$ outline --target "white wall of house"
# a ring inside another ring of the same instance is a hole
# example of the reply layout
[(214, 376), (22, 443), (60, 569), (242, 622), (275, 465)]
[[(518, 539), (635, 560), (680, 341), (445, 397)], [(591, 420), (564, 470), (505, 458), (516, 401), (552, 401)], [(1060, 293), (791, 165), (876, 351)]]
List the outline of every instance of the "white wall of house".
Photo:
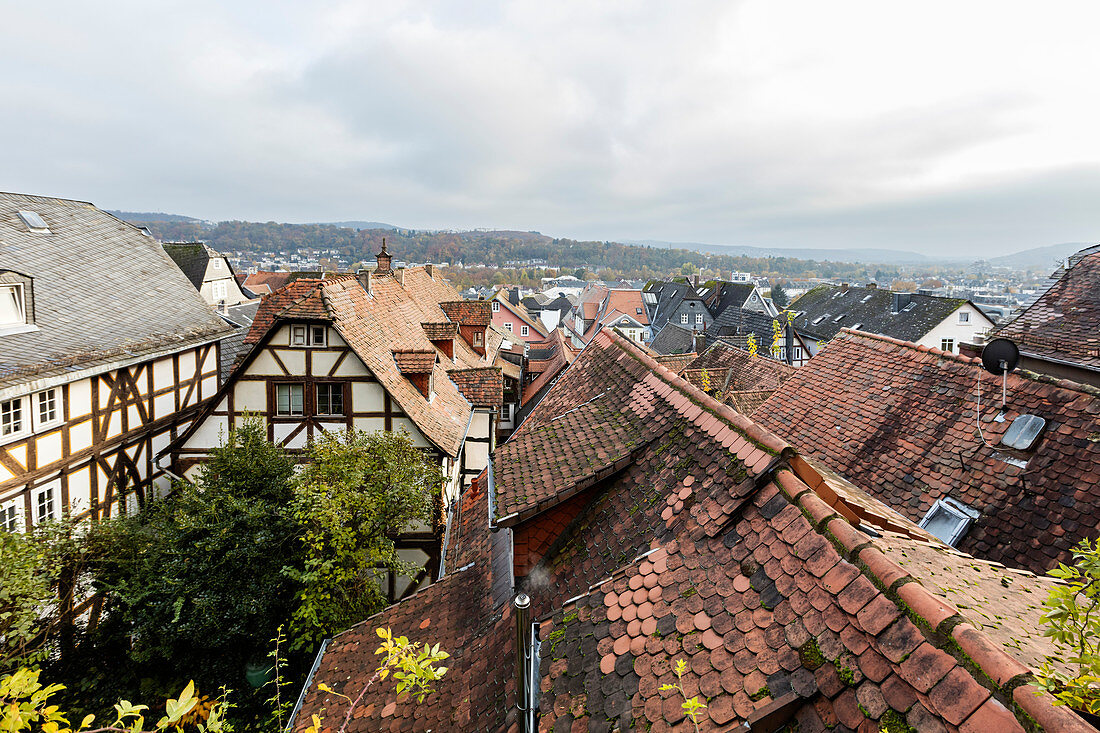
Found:
[(200, 294), (206, 302), (212, 305), (223, 303), (227, 305), (235, 305), (250, 300), (245, 295), (234, 277), (225, 258), (212, 258), (208, 260), (203, 282), (200, 288)]
[(994, 325), (976, 306), (966, 303), (933, 328), (921, 339), (916, 343), (957, 353), (961, 342), (973, 342), (976, 336), (986, 333)]
[(218, 349), (213, 343), (84, 375), (77, 373), (75, 380), (45, 379), (29, 383), (23, 389), (6, 389), (0, 398), (0, 411), (4, 416), (0, 430), (0, 529), (22, 530), (42, 520), (61, 517), (66, 508), (76, 517), (113, 515), (122, 510), (119, 501), (120, 489), (128, 495), (127, 510), (138, 507), (137, 496), (161, 495), (170, 488), (170, 479), (153, 460), (190, 421), (182, 415), (196, 411), (202, 401), (212, 398), (218, 389)]

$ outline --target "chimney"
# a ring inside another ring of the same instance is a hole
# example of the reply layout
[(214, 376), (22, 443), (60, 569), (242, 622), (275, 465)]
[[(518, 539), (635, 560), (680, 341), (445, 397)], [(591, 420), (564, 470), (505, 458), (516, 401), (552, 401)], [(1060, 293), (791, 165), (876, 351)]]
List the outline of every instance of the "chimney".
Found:
[(699, 288), (699, 275), (700, 274), (696, 273), (693, 278), (693, 283), (695, 288)]
[(434, 281), (434, 276), (435, 266), (429, 263), (424, 266), (425, 271)]
[(364, 269), (359, 269), (356, 273), (359, 282), (361, 286), (368, 295), (372, 295), (371, 286), (371, 271)]
[(518, 713), (520, 720), (519, 730), (523, 733), (535, 733), (534, 722), (537, 699), (534, 693), (534, 677), (532, 668), (535, 657), (533, 638), (533, 626), (530, 621), (530, 597), (521, 591), (513, 600), (513, 608), (515, 615), (516, 680), (517, 684), (516, 692)]
[(398, 283), (403, 286), (404, 284), (405, 268), (400, 268), (392, 273), (393, 274)]
[(391, 255), (388, 253), (386, 245), (386, 240), (383, 236), (381, 251), (376, 254), (377, 266), (376, 273), (380, 275), (392, 273), (391, 263), (392, 259)]
[(842, 293), (846, 293), (849, 289), (849, 283), (842, 283), (840, 292)]
[(693, 348), (695, 353), (700, 354), (705, 351), (706, 345), (705, 334), (701, 332), (695, 332), (693, 335)]
[(866, 285), (867, 290), (868, 289), (873, 290), (877, 289), (878, 286), (876, 282), (871, 282)]

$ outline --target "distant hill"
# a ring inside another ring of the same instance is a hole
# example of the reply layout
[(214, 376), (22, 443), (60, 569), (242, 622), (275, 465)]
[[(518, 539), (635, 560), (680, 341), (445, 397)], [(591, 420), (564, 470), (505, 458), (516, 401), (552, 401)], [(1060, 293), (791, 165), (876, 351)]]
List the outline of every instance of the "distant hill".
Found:
[(370, 229), (381, 230), (395, 230), (400, 228), (394, 225), (380, 222), (360, 221), (342, 221), (338, 222), (317, 222), (318, 225), (327, 225), (358, 230)]
[(747, 245), (721, 245), (687, 242), (667, 242), (652, 240), (628, 240), (628, 243), (657, 247), (668, 247), (694, 250), (728, 255), (754, 257), (782, 257), (820, 261), (891, 265), (920, 265), (944, 261), (944, 258), (932, 258), (915, 252), (881, 249), (829, 249), (760, 247)]
[(156, 212), (133, 212), (113, 210), (107, 210), (111, 215), (132, 223), (163, 222), (188, 222), (199, 223), (204, 220), (181, 215)]
[(1010, 267), (1020, 269), (1036, 269), (1053, 271), (1058, 266), (1059, 262), (1078, 251), (1095, 243), (1085, 242), (1070, 242), (1039, 247), (1023, 250), (1012, 254), (989, 258), (988, 262), (993, 265)]

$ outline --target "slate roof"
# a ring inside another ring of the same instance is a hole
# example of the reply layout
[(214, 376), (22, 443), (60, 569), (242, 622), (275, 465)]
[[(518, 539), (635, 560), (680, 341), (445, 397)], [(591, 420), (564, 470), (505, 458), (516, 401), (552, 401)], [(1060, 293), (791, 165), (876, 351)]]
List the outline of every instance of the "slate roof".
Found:
[[(541, 627), (540, 730), (670, 730), (684, 722), (679, 698), (658, 688), (674, 679), (670, 667), (680, 658), (688, 664), (682, 683), (687, 694), (706, 697), (700, 729), (730, 731), (746, 720), (762, 731), (796, 723), (800, 731), (879, 730), (906, 722), (918, 730), (1023, 732), (1022, 720), (1035, 729), (1085, 731), (1090, 728), (1048, 697), (1033, 695), (1027, 667), (971, 624), (965, 612), (948, 604), (882, 552), (879, 543), (823, 500), (805, 481), (813, 473), (788, 444), (691, 387), (619, 335), (601, 331), (509, 443), (536, 441), (568, 414), (589, 413), (595, 425), (603, 419), (597, 395), (615, 395), (626, 421), (660, 426), (624, 465), (578, 492), (563, 479), (550, 514), (563, 535), (549, 545), (519, 588), (529, 593)], [(479, 480), (463, 497), (446, 553), (448, 578), (335, 639), (322, 659), (294, 728), (300, 732), (323, 706), (326, 729), (336, 730), (347, 704), (318, 690), (321, 681), (345, 695), (358, 696), (375, 667), (373, 628), (382, 625), (457, 653), (439, 690), (422, 705), (397, 699), (385, 684), (370, 688), (347, 730), (509, 730), (515, 721), (510, 605), (504, 605), (500, 539), (510, 532), (490, 529), (491, 503), (503, 491), (517, 494), (515, 483), (497, 481), (513, 457), (495, 456), (487, 492)], [(571, 441), (567, 434), (561, 441), (592, 457), (594, 471), (620, 449), (620, 438)], [(563, 506), (578, 512), (572, 521), (560, 521)]]
[(201, 288), (209, 261), (211, 257), (222, 258), (220, 254), (212, 250), (202, 242), (166, 242), (162, 245), (166, 252), (190, 281), (196, 289)]
[(703, 298), (699, 295), (691, 284), (676, 280), (669, 281), (652, 281), (646, 285), (643, 292), (652, 293), (656, 299), (655, 305), (651, 307), (650, 323), (655, 334), (661, 332), (678, 306), (685, 300), (696, 300), (702, 302)]
[(947, 298), (917, 294), (904, 294), (912, 305), (911, 309), (892, 313), (893, 292), (884, 289), (853, 286), (823, 285), (809, 290), (794, 301), (788, 308), (797, 313), (794, 323), (797, 331), (807, 334), (818, 340), (832, 339), (841, 329), (859, 326), (859, 330), (875, 333), (906, 341), (918, 341), (937, 325), (966, 303), (965, 299)]
[[(228, 335), (232, 329), (217, 317), (155, 239), (87, 202), (0, 192), (0, 267), (33, 278), (34, 331), (0, 335), (0, 389), (35, 380), (159, 352), (176, 351)], [(31, 233), (17, 214), (21, 209), (38, 213), (49, 227), (49, 233)]]
[(1085, 251), (1070, 259), (1071, 265), (1050, 288), (1012, 320), (993, 329), (990, 336), (1012, 339), (1024, 353), (1070, 362), (1089, 369), (1100, 370), (1100, 252)]
[(704, 301), (712, 316), (716, 317), (726, 310), (729, 306), (742, 307), (755, 290), (755, 285), (748, 283), (738, 283), (719, 281), (712, 284), (710, 290), (704, 297)]
[(693, 353), (695, 348), (694, 332), (672, 323), (667, 323), (652, 340), (649, 346), (656, 352), (663, 355)]
[[(422, 267), (405, 269), (392, 276), (372, 276), (369, 296), (354, 275), (335, 276), (323, 280), (299, 279), (263, 299), (245, 344), (259, 344), (277, 322), (285, 320), (329, 321), (403, 410), (432, 443), (451, 456), (457, 456), (470, 418), (471, 405), (447, 372), (494, 366), (504, 337), (490, 327), (486, 336), (487, 359), (478, 354), (461, 338), (455, 338), (453, 360), (435, 348), (421, 324), (438, 324), (447, 320), (446, 307), (456, 316), (478, 322), (489, 312), (489, 303), (456, 301), (457, 291), (441, 278), (433, 277)], [(395, 358), (395, 352), (415, 355), (400, 357), (417, 362), (408, 368), (423, 368), (422, 360), (429, 355), (434, 360), (433, 373), (434, 396), (431, 402), (403, 375)]]
[[(1005, 420), (998, 423), (1002, 381), (983, 371), (978, 360), (884, 337), (845, 330), (780, 388), (753, 417), (764, 426), (786, 436), (804, 454), (815, 458), (914, 521), (919, 521), (938, 498), (951, 497), (982, 513), (958, 546), (968, 554), (1040, 573), (1069, 558), (1069, 550), (1080, 538), (1098, 536), (1100, 519), (1094, 509), (1100, 501), (1100, 390), (1019, 371), (1008, 375)], [(1021, 453), (998, 443), (1015, 418), (1024, 413), (1043, 416), (1048, 424), (1033, 450)], [(981, 423), (985, 444), (975, 428), (976, 388), (981, 377)]]

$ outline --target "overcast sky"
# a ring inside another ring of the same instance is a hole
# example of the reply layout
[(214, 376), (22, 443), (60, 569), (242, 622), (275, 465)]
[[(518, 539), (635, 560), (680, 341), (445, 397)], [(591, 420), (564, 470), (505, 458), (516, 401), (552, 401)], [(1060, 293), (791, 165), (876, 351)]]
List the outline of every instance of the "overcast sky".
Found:
[(376, 220), (414, 228), (513, 228), (581, 238), (664, 240), (807, 247), (884, 247), (942, 254), (990, 255), (1059, 242), (1100, 240), (1100, 2), (798, 2), (783, 0), (642, 2), (547, 0), (514, 3), (444, 2), (82, 2), (7, 2), (0, 34), (3, 151), (0, 189), (88, 199), (105, 208), (181, 213), (205, 218), (291, 221)]

